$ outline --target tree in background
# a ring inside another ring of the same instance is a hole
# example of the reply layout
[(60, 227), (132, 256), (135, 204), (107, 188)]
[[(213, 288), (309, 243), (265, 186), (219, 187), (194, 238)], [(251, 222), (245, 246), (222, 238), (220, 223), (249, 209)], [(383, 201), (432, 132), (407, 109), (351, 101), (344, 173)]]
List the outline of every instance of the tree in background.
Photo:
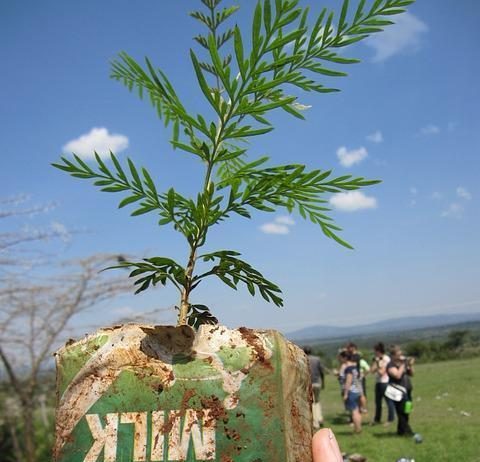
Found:
[[(6, 226), (0, 234), (0, 283), (6, 278), (13, 273), (21, 272), (46, 259), (47, 255), (37, 249), (39, 248), (34, 249), (30, 244), (38, 242), (45, 242), (54, 239), (69, 240), (70, 234), (64, 226), (56, 221), (45, 227), (33, 227), (25, 224), (20, 230), (17, 226), (8, 232)], [(32, 218), (36, 215), (44, 214), (55, 208), (56, 204), (52, 203), (36, 205), (29, 205), (28, 202), (30, 198), (26, 195), (21, 194), (5, 198), (0, 198), (0, 219), (4, 225), (6, 220), (22, 217)]]
[(447, 349), (453, 350), (457, 350), (463, 347), (467, 342), (469, 340), (470, 332), (467, 328), (462, 330), (454, 330), (450, 332), (444, 346)]
[[(0, 381), (0, 407), (3, 418), (1, 435), (7, 428), (8, 438), (4, 436), (0, 442), (12, 451), (10, 456), (5, 448), (1, 453), (2, 461), (9, 459), (19, 462), (33, 462), (40, 459), (39, 452), (47, 453), (45, 460), (49, 460), (53, 435), (53, 420), (47, 406), (48, 392), (52, 391), (50, 378), (45, 382), (46, 367), (55, 348), (66, 340), (67, 329), (76, 315), (130, 290), (130, 284), (122, 277), (114, 277), (100, 271), (103, 267), (117, 263), (118, 255), (100, 255), (59, 263), (56, 258), (28, 245), (54, 238), (65, 237), (66, 230), (60, 226), (45, 229), (26, 228), (0, 233)], [(0, 219), (43, 213), (49, 210), (51, 206), (21, 207), (22, 201), (18, 197), (1, 201)]]

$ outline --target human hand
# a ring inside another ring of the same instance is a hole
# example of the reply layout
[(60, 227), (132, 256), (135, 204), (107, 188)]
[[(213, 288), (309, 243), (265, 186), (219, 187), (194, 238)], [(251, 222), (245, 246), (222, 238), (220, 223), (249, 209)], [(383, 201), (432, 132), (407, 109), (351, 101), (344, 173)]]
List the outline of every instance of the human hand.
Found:
[(313, 462), (342, 462), (343, 460), (337, 441), (331, 429), (325, 428), (316, 432), (313, 438), (312, 443)]

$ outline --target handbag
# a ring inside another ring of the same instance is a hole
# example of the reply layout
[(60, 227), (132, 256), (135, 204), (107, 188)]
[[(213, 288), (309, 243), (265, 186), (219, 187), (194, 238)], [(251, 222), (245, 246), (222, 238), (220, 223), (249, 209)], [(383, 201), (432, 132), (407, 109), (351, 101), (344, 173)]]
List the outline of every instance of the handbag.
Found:
[(406, 388), (400, 385), (396, 384), (388, 384), (385, 390), (384, 396), (385, 394), (385, 396), (393, 401), (398, 402), (403, 401), (407, 394), (407, 392)]

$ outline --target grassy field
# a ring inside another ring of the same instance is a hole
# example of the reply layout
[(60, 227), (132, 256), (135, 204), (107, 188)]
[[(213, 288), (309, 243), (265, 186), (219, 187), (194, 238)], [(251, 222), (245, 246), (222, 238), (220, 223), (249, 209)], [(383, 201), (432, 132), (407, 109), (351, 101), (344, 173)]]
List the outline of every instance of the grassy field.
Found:
[(368, 378), (367, 389), (369, 414), (364, 417), (364, 426), (361, 435), (352, 435), (352, 429), (348, 426), (340, 397), (339, 388), (335, 378), (331, 376), (327, 378), (326, 388), (322, 395), (322, 403), (326, 426), (330, 427), (334, 430), (342, 450), (350, 454), (359, 453), (367, 457), (369, 462), (394, 462), (401, 457), (415, 458), (415, 462), (480, 462), (480, 358), (419, 365), (416, 369), (416, 373), (413, 379), (413, 395), (414, 409), (410, 418), (412, 429), (423, 436), (423, 443), (417, 444), (410, 438), (399, 437), (395, 434), (396, 424), (390, 427), (367, 425), (374, 414), (373, 376)]

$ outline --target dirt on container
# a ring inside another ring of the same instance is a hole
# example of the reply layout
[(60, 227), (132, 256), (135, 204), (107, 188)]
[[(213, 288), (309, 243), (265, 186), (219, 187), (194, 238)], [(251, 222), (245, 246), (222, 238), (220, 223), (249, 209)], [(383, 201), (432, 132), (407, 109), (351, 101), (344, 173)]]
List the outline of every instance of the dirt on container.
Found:
[(311, 394), (308, 364), (302, 351), (274, 330), (230, 329), (223, 326), (202, 326), (197, 332), (187, 326), (176, 327), (129, 324), (100, 330), (77, 342), (70, 343), (56, 353), (57, 384), (56, 438), (54, 457), (55, 462), (152, 462), (156, 461), (281, 462), (305, 462), (311, 460)]

